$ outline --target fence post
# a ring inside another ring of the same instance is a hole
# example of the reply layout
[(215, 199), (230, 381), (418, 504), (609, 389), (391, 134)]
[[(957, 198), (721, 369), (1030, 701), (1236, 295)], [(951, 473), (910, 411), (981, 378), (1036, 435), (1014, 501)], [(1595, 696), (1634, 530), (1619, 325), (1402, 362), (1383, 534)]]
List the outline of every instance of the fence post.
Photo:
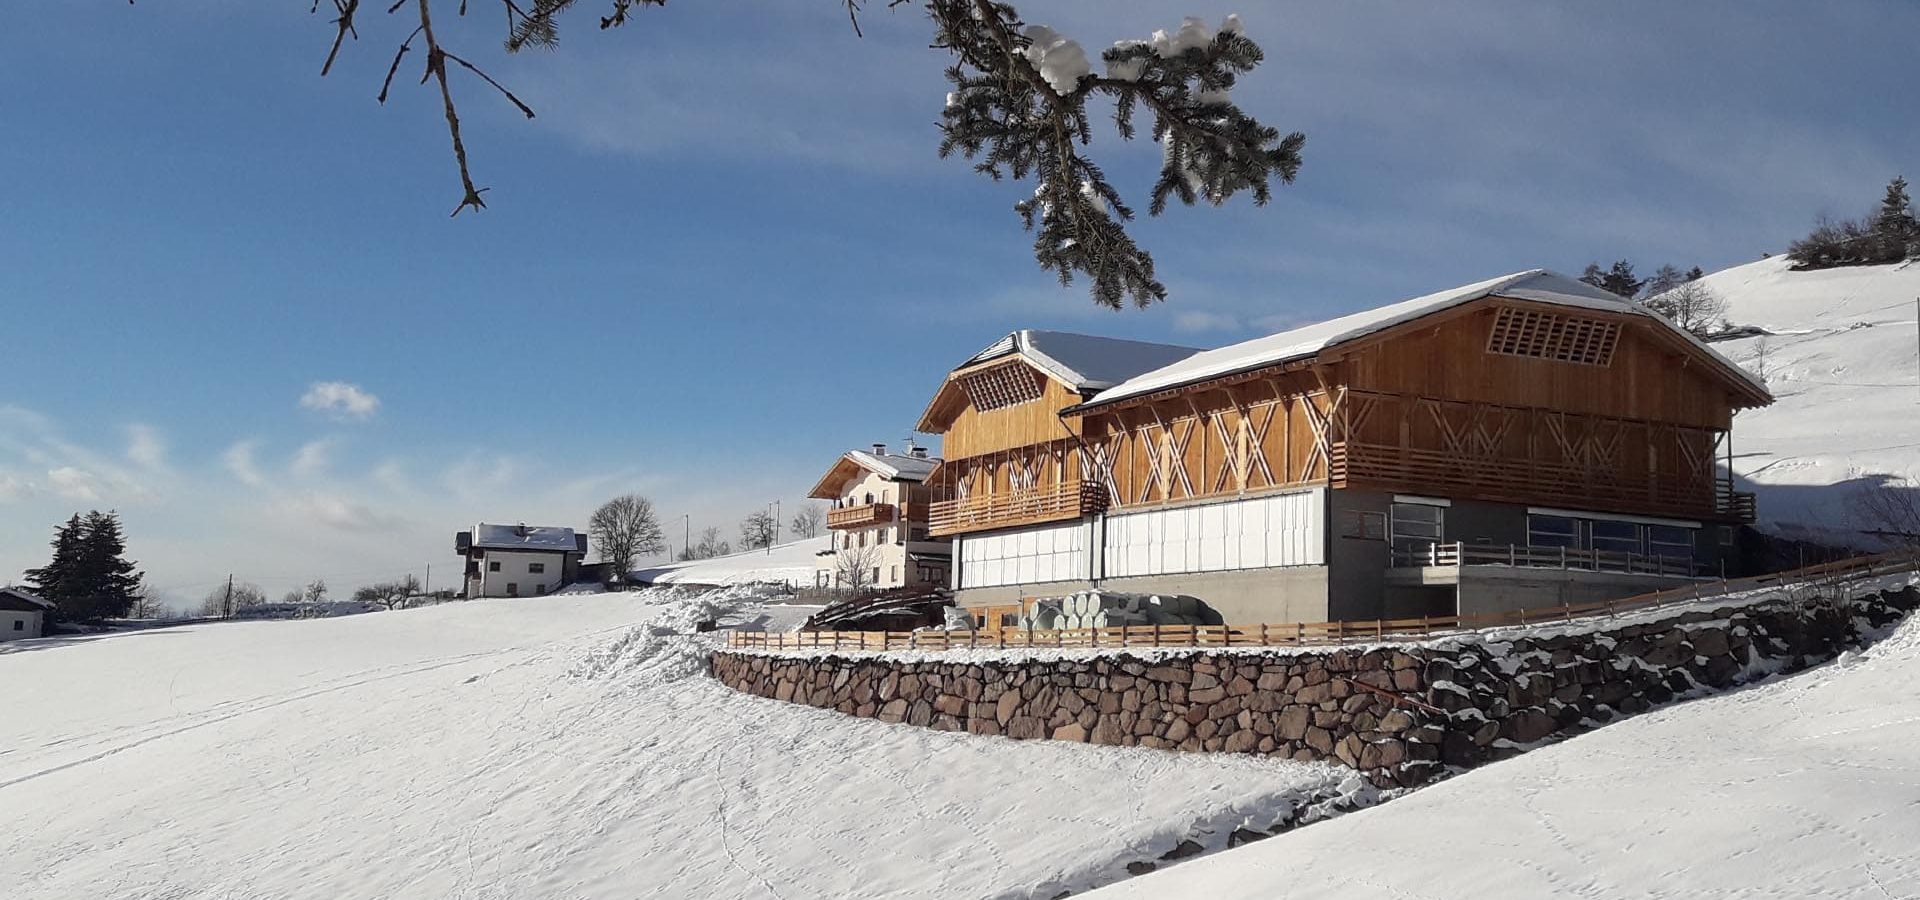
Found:
[(1260, 638), (1262, 646), (1270, 646), (1269, 635), (1269, 626), (1263, 622), (1260, 627)]
[(1296, 621), (1294, 645), (1304, 644), (1304, 622)]

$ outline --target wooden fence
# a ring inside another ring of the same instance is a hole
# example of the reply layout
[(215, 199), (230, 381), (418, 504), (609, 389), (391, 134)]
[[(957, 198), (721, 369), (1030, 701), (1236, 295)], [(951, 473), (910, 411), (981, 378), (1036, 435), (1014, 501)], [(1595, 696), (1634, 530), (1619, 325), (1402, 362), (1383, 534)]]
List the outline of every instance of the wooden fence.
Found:
[(1699, 582), (1685, 587), (1606, 602), (1538, 608), (1472, 616), (1457, 615), (1369, 621), (1235, 625), (1154, 625), (1075, 629), (1033, 629), (989, 627), (968, 631), (869, 632), (865, 631), (729, 632), (727, 647), (737, 649), (884, 651), (1032, 648), (1223, 647), (1304, 646), (1417, 639), (1448, 632), (1570, 621), (1597, 616), (1612, 616), (1790, 583), (1826, 584), (1883, 574), (1920, 571), (1920, 557), (1913, 552), (1899, 552), (1818, 565), (1774, 574), (1724, 581)]

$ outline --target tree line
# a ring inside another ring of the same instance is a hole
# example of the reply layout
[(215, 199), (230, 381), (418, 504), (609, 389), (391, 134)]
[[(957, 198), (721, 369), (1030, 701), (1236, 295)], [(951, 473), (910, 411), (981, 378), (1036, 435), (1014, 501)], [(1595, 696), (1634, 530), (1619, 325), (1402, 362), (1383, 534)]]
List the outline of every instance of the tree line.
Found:
[(1807, 270), (1846, 266), (1896, 263), (1920, 257), (1920, 224), (1914, 214), (1906, 180), (1896, 175), (1887, 186), (1879, 208), (1863, 218), (1836, 220), (1822, 218), (1808, 235), (1790, 245), (1787, 255), (1796, 269)]
[(1630, 260), (1621, 259), (1604, 269), (1597, 262), (1588, 264), (1580, 277), (1581, 281), (1629, 300), (1637, 300), (1645, 307), (1666, 317), (1680, 327), (1703, 338), (1728, 328), (1726, 302), (1701, 281), (1705, 273), (1698, 265), (1684, 272), (1670, 264), (1662, 265), (1651, 277), (1639, 278)]
[[(626, 494), (611, 499), (595, 510), (589, 521), (589, 536), (600, 558), (615, 574), (631, 572), (639, 558), (667, 553), (670, 548), (663, 523), (652, 501), (640, 494)], [(780, 523), (769, 510), (756, 510), (743, 518), (738, 526), (738, 546), (724, 538), (722, 529), (716, 526), (703, 527), (696, 540), (690, 536), (674, 557), (680, 561), (693, 561), (771, 547), (781, 538)], [(825, 513), (821, 504), (803, 505), (786, 524), (789, 534), (797, 540), (818, 536), (824, 524)]]

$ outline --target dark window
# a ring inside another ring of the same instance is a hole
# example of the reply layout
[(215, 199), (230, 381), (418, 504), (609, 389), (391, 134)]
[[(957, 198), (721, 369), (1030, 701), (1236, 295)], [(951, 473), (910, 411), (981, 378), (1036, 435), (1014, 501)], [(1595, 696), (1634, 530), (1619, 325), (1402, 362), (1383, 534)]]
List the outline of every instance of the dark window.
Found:
[(507, 583), (506, 586), (507, 596), (518, 596), (518, 590), (517, 583)]
[(545, 584), (536, 584), (536, 595), (545, 595), (548, 589)]
[(540, 562), (528, 563), (527, 571), (531, 574), (544, 574), (544, 563)]
[(501, 571), (501, 563), (497, 561), (490, 561), (488, 564), (488, 572), (497, 572)]
[(1646, 531), (1648, 555), (1691, 559), (1694, 551), (1693, 532), (1683, 527), (1660, 525), (1648, 525)]
[(18, 631), (24, 631), (24, 620), (16, 619), (13, 623), (13, 630)]
[(1387, 537), (1387, 515), (1383, 512), (1352, 510), (1346, 518), (1342, 531), (1342, 536), (1347, 538), (1384, 541)]
[(1719, 541), (1722, 546), (1730, 547), (1735, 545), (1735, 529), (1730, 526), (1719, 526)]
[(1562, 547), (1576, 550), (1581, 546), (1579, 522), (1569, 517), (1533, 514), (1528, 516), (1529, 546), (1540, 547)]
[(1638, 524), (1627, 522), (1597, 520), (1590, 523), (1591, 547), (1594, 551), (1623, 554), (1644, 552), (1642, 544), (1641, 528)]
[(1398, 553), (1424, 553), (1441, 541), (1443, 533), (1443, 508), (1439, 506), (1409, 503), (1394, 503), (1391, 507), (1391, 548)]

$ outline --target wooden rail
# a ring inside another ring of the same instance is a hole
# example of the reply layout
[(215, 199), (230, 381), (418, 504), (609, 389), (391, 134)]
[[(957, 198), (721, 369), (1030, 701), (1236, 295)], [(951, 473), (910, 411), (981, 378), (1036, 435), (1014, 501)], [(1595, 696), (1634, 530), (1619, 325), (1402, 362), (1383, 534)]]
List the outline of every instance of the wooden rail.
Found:
[(1876, 575), (1920, 571), (1920, 557), (1909, 551), (1852, 559), (1783, 572), (1728, 581), (1698, 582), (1688, 586), (1615, 601), (1528, 609), (1472, 616), (1443, 616), (1367, 621), (1236, 625), (1171, 625), (1049, 630), (990, 627), (968, 631), (862, 632), (851, 631), (729, 632), (727, 646), (736, 649), (880, 651), (1048, 648), (1212, 647), (1312, 646), (1413, 640), (1450, 632), (1571, 621), (1600, 616), (1613, 616), (1791, 583), (1831, 583)]
[(1693, 560), (1689, 557), (1640, 554), (1567, 548), (1457, 543), (1434, 544), (1423, 551), (1395, 551), (1392, 558), (1393, 567), (1445, 567), (1490, 565), (1689, 577), (1696, 574)]
[(880, 503), (869, 503), (830, 510), (827, 515), (827, 528), (832, 529), (844, 529), (857, 528), (887, 523), (893, 521), (895, 509), (893, 505)]
[(1071, 519), (1104, 510), (1107, 504), (1106, 490), (1098, 481), (1078, 480), (1057, 485), (1012, 492), (989, 492), (962, 499), (933, 502), (929, 507), (930, 533), (937, 536), (1013, 526)]

